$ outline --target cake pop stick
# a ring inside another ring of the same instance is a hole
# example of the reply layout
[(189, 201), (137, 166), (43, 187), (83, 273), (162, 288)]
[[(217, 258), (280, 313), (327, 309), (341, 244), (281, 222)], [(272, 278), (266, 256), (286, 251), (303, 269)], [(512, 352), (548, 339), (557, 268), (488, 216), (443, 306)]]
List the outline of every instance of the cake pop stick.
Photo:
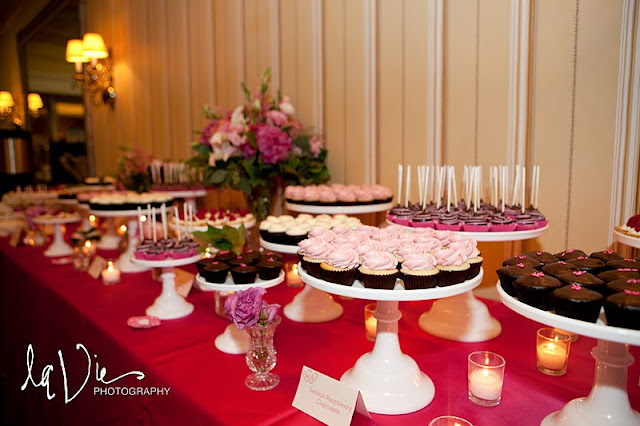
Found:
[(174, 216), (176, 223), (176, 228), (178, 241), (181, 241), (181, 233), (180, 226), (181, 228), (180, 221), (177, 206), (174, 206)]
[(398, 186), (397, 197), (398, 205), (402, 205), (402, 192), (403, 172), (403, 166), (402, 164), (398, 164), (398, 178), (397, 182)]
[(421, 207), (422, 203), (422, 186), (423, 182), (422, 177), (422, 166), (420, 165), (418, 166), (417, 166), (418, 186), (418, 190), (419, 204)]
[(153, 242), (156, 243), (157, 241), (156, 219), (156, 209), (154, 206), (152, 209), (152, 228)]
[(455, 167), (453, 166), (451, 166), (452, 182), (453, 191), (454, 205), (457, 205), (458, 200), (457, 191), (457, 187), (455, 175)]
[(167, 223), (166, 218), (166, 205), (162, 203), (161, 208), (161, 216), (163, 231), (163, 235), (164, 239), (167, 239), (168, 235)]
[(139, 228), (140, 242), (144, 241), (144, 233), (142, 219), (142, 211), (140, 206), (137, 207), (138, 215), (138, 224)]
[(406, 182), (406, 188), (405, 199), (406, 203), (405, 203), (408, 208), (410, 200), (411, 178), (411, 165), (407, 165)]
[(535, 201), (534, 208), (538, 209), (538, 199), (539, 191), (540, 171), (540, 166), (535, 166), (537, 167), (536, 182)]
[(429, 187), (429, 180), (430, 166), (425, 166), (424, 175), (424, 179), (423, 192), (424, 190), (423, 199), (423, 208), (426, 208), (427, 204), (428, 191)]
[(525, 179), (526, 175), (526, 167), (524, 166), (522, 167), (521, 178), (521, 190), (520, 194), (521, 198), (521, 211), (524, 215), (525, 211), (525, 197), (526, 185), (525, 187), (526, 181)]
[(514, 206), (518, 197), (518, 193), (520, 176), (520, 170), (519, 165), (516, 165), (514, 187), (512, 197), (512, 201), (511, 205)]
[(151, 237), (151, 228), (150, 230), (151, 222), (151, 208), (150, 204), (147, 204), (147, 218), (146, 223), (148, 223), (149, 235), (147, 236)]

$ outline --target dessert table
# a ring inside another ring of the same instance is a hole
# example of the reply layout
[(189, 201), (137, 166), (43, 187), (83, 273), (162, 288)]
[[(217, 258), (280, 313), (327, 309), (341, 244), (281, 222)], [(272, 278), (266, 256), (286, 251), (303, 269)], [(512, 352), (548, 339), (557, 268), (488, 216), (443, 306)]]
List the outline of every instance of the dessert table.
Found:
[[(0, 348), (0, 415), (7, 424), (117, 424), (121, 425), (222, 424), (317, 425), (321, 423), (291, 406), (303, 364), (337, 379), (374, 345), (365, 338), (363, 308), (369, 301), (357, 299), (344, 301), (344, 315), (332, 322), (315, 324), (301, 323), (284, 319), (275, 334), (278, 361), (274, 371), (282, 380), (275, 389), (265, 392), (253, 392), (243, 385), (248, 370), (243, 356), (225, 354), (216, 349), (212, 340), (229, 324), (215, 314), (212, 294), (194, 288), (186, 299), (196, 307), (190, 316), (161, 323), (159, 327), (143, 330), (127, 327), (127, 318), (143, 314), (150, 300), (158, 295), (162, 284), (152, 280), (151, 274), (124, 274), (120, 284), (107, 286), (68, 265), (55, 266), (43, 254), (44, 248), (9, 246), (7, 238), (0, 238)], [(590, 353), (597, 340), (584, 336), (572, 344), (567, 375), (554, 377), (536, 371), (536, 330), (543, 325), (524, 317), (498, 302), (484, 300), (491, 314), (504, 325), (501, 335), (488, 342), (465, 343), (446, 340), (422, 332), (417, 317), (432, 305), (430, 301), (400, 301), (399, 336), (402, 352), (410, 356), (433, 380), (436, 391), (431, 403), (415, 413), (395, 416), (372, 414), (373, 420), (355, 414), (353, 425), (383, 424), (427, 424), (431, 419), (446, 414), (458, 415), (477, 425), (537, 425), (551, 412), (562, 409), (568, 401), (588, 394), (592, 386), (595, 362)], [(467, 398), (467, 355), (476, 349), (497, 352), (507, 360), (502, 402), (495, 408), (478, 407)], [(640, 348), (632, 345), (629, 350), (637, 361), (629, 367), (627, 389), (631, 406), (640, 411)], [(284, 305), (298, 290), (282, 285), (268, 289), (265, 300)], [(67, 404), (60, 357), (64, 362), (69, 400)], [(129, 372), (144, 372), (143, 380), (133, 373), (107, 385), (109, 381)], [(46, 383), (42, 383), (43, 370), (48, 371), (49, 395), (56, 394), (48, 400)], [(182, 268), (195, 273), (194, 264)]]

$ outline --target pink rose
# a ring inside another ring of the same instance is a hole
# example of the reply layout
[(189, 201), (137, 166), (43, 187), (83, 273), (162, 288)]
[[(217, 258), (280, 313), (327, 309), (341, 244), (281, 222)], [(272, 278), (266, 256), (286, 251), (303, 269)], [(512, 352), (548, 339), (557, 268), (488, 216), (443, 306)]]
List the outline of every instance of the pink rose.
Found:
[(267, 304), (264, 300), (262, 303), (262, 307), (259, 322), (262, 326), (263, 325), (270, 323), (274, 321), (280, 307), (280, 304)]
[(295, 112), (295, 110), (291, 103), (290, 99), (288, 96), (284, 96), (281, 100), (279, 106), (280, 110), (286, 114), (289, 115), (293, 115)]
[(287, 123), (288, 118), (287, 117), (283, 112), (276, 110), (271, 110), (267, 112), (266, 111), (266, 115), (267, 119), (277, 126), (282, 126)]
[(309, 141), (310, 151), (314, 157), (315, 158), (317, 158), (320, 154), (323, 144), (322, 140), (315, 135), (311, 137)]
[(236, 326), (240, 330), (247, 326), (254, 326), (259, 320), (263, 304), (262, 297), (266, 292), (265, 288), (255, 287), (244, 291), (239, 291), (229, 296), (224, 304), (228, 317)]

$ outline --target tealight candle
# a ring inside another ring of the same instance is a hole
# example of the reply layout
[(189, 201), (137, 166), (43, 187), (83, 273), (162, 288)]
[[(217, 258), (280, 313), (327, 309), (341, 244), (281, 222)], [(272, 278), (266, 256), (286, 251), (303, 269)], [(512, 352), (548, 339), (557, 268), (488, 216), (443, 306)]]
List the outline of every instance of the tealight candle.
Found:
[(116, 283), (120, 282), (120, 270), (114, 267), (113, 262), (109, 259), (107, 269), (103, 270), (101, 274), (103, 282), (106, 285), (116, 284)]
[(470, 422), (462, 418), (455, 416), (447, 415), (446, 416), (442, 416), (432, 419), (428, 426), (474, 426)]
[(303, 283), (299, 276), (298, 269), (298, 263), (285, 263), (286, 275), (286, 282), (288, 287), (302, 287)]
[(543, 328), (538, 330), (537, 335), (537, 367), (539, 371), (549, 375), (562, 375), (566, 373), (569, 352), (571, 341), (571, 335), (562, 331), (550, 328)]
[(376, 309), (376, 303), (372, 303), (365, 306), (364, 309), (365, 326), (366, 336), (367, 340), (372, 341), (372, 342), (376, 340), (377, 324), (377, 319), (373, 316)]
[(500, 404), (503, 385), (505, 362), (504, 358), (497, 354), (486, 351), (471, 352), (468, 357), (468, 395), (470, 400), (478, 405), (487, 406), (494, 406)]

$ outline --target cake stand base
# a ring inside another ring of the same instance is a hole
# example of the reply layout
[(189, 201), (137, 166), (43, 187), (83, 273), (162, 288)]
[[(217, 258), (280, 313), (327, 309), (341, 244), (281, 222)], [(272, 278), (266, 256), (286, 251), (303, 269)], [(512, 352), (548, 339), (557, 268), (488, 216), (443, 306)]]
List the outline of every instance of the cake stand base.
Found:
[(250, 344), (250, 340), (248, 335), (244, 330), (240, 330), (233, 324), (229, 324), (223, 333), (216, 337), (215, 342), (214, 341), (216, 348), (222, 352), (229, 354), (244, 354), (248, 351)]
[(73, 248), (66, 243), (63, 238), (62, 231), (60, 222), (59, 223), (54, 224), (54, 240), (50, 246), (45, 250), (44, 255), (48, 257), (56, 257), (67, 256), (73, 254)]
[(318, 323), (331, 321), (337, 319), (343, 314), (344, 308), (339, 304), (333, 300), (332, 296), (325, 292), (316, 289), (306, 284), (304, 289), (295, 296), (291, 303), (287, 304), (283, 310), (285, 316), (289, 319), (297, 322), (310, 323)]
[(475, 298), (471, 290), (459, 295), (440, 299), (435, 302), (430, 310), (422, 314), (419, 319), (419, 326), (426, 332), (437, 337), (460, 342), (481, 342), (493, 339), (501, 333), (501, 324), (491, 316), (485, 304)]
[(398, 321), (401, 316), (397, 301), (378, 301), (377, 308), (374, 314), (378, 324), (376, 339), (372, 352), (365, 354), (359, 358), (355, 365), (341, 377), (341, 381), (351, 387), (359, 390), (362, 394), (365, 405), (370, 412), (382, 414), (404, 414), (417, 411), (428, 405), (433, 399), (435, 395), (435, 388), (431, 379), (421, 371), (416, 362), (409, 356), (401, 352), (398, 337)]
[(630, 353), (626, 344), (598, 340), (598, 344), (591, 352), (596, 361), (594, 384), (588, 397), (580, 398), (570, 401), (564, 408), (545, 417), (541, 423), (542, 426), (597, 426), (604, 425), (627, 426), (640, 425), (640, 414), (631, 408), (627, 391), (628, 368), (634, 360)]
[(120, 240), (120, 236), (117, 235), (115, 228), (114, 218), (109, 216), (106, 220), (106, 232), (102, 236), (98, 245), (98, 249), (107, 250), (117, 250), (119, 246)]
[(143, 266), (139, 264), (135, 264), (130, 260), (134, 257), (135, 249), (138, 244), (138, 223), (136, 219), (130, 217), (127, 224), (128, 234), (128, 244), (127, 249), (119, 258), (116, 263), (117, 268), (123, 273), (135, 273), (149, 270), (149, 267)]
[(195, 306), (185, 300), (181, 295), (176, 292), (175, 285), (175, 274), (172, 268), (163, 268), (161, 277), (162, 279), (162, 292), (152, 305), (147, 308), (145, 312), (148, 315), (157, 317), (163, 320), (179, 318), (191, 314)]

